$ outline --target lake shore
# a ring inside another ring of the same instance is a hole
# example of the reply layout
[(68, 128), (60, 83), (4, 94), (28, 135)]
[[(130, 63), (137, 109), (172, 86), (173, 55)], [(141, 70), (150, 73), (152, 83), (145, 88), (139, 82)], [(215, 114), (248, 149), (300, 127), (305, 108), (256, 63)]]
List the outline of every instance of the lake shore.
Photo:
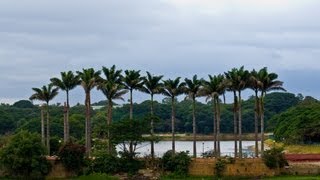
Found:
[[(183, 141), (193, 141), (193, 135), (191, 134), (176, 134), (175, 137), (176, 140)], [(198, 141), (213, 141), (214, 139), (213, 135), (209, 135), (197, 134), (196, 139)], [(172, 135), (168, 133), (166, 134), (156, 134), (154, 135), (162, 141), (171, 141), (172, 139)], [(255, 139), (255, 134), (253, 133), (242, 134), (242, 140), (245, 141), (254, 141)], [(221, 134), (220, 136), (220, 140), (223, 141), (234, 141), (234, 135), (232, 134)], [(265, 139), (268, 139), (269, 134), (265, 134)], [(146, 137), (149, 135), (143, 135)], [(260, 141), (260, 138), (259, 139)]]

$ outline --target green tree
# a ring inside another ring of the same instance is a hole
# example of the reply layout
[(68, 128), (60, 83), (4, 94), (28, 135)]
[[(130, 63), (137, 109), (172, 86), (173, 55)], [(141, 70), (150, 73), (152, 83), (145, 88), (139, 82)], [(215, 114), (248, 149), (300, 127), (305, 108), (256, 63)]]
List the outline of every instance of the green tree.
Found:
[(16, 102), (12, 105), (15, 107), (20, 108), (34, 108), (34, 105), (28, 100), (21, 100)]
[[(58, 93), (58, 88), (53, 88), (53, 86), (54, 85), (50, 84), (46, 86), (44, 86), (41, 88), (32, 88), (32, 89), (35, 93), (28, 99), (33, 100), (37, 100), (46, 102), (46, 106), (47, 120), (46, 124), (47, 128), (46, 134), (47, 140), (46, 139), (47, 152), (49, 156), (50, 154), (50, 130), (49, 111), (49, 103)], [(44, 142), (44, 123), (42, 120), (41, 124), (42, 136), (42, 142)]]
[(192, 100), (192, 115), (193, 139), (193, 157), (195, 157), (197, 156), (196, 143), (196, 132), (197, 134), (196, 127), (196, 117), (195, 113), (196, 105), (196, 98), (198, 95), (202, 82), (202, 80), (197, 78), (197, 75), (194, 75), (192, 79), (185, 78), (186, 88), (185, 87), (185, 92), (187, 95), (186, 99), (187, 98)]
[(214, 132), (214, 154), (219, 157), (220, 155), (220, 124), (221, 118), (220, 103), (219, 96), (224, 94), (226, 86), (226, 82), (224, 77), (225, 76), (220, 74), (216, 76), (213, 76), (209, 75), (209, 81), (203, 81), (203, 87), (200, 91), (200, 95), (202, 96), (206, 96), (208, 101), (210, 98), (213, 102), (213, 106), (214, 120), (214, 128), (213, 126)]
[(12, 137), (6, 145), (1, 149), (0, 154), (0, 161), (4, 168), (11, 176), (16, 177), (16, 176), (26, 178), (37, 178), (44, 177), (48, 173), (50, 169), (50, 165), (47, 161), (45, 155), (45, 148), (41, 142), (39, 135), (35, 133), (30, 133), (26, 131), (21, 131)]
[(151, 95), (151, 107), (150, 111), (151, 117), (150, 127), (151, 127), (150, 131), (151, 135), (151, 154), (153, 160), (154, 158), (154, 139), (153, 141), (154, 135), (154, 117), (153, 119), (154, 113), (154, 101), (153, 99), (155, 94), (160, 94), (163, 90), (163, 84), (160, 82), (163, 76), (162, 75), (158, 76), (154, 76), (147, 72), (147, 76), (145, 77), (144, 78), (143, 83), (144, 81), (144, 85), (141, 89), (141, 91)]
[(266, 94), (270, 91), (278, 90), (287, 91), (282, 87), (284, 82), (277, 80), (278, 76), (276, 73), (269, 73), (266, 67), (264, 68), (262, 68), (258, 73), (258, 78), (261, 83), (260, 92), (261, 90), (260, 101), (260, 108), (259, 113), (260, 111), (261, 129), (261, 152), (265, 151), (264, 150), (264, 110), (264, 99)]
[[(114, 64), (110, 69), (103, 67), (103, 72), (106, 78), (106, 79), (101, 80), (101, 81), (98, 86), (98, 89), (102, 91), (102, 92), (106, 97), (108, 101), (107, 106), (107, 124), (108, 128), (111, 124), (112, 122), (112, 114), (113, 104), (114, 104), (113, 100), (118, 100), (116, 99), (124, 100), (122, 96), (127, 93), (127, 90), (124, 90), (124, 86), (122, 85), (122, 81), (121, 70), (116, 70), (116, 68)], [(112, 149), (110, 142), (111, 137), (108, 129), (108, 152), (111, 153)]]
[(82, 83), (80, 83), (83, 88), (85, 92), (85, 99), (86, 113), (85, 111), (86, 117), (86, 121), (85, 136), (86, 142), (85, 140), (86, 153), (87, 157), (91, 156), (91, 110), (91, 97), (90, 93), (93, 88), (96, 87), (99, 82), (101, 78), (100, 77), (101, 71), (96, 71), (92, 68), (88, 68), (90, 69), (83, 69), (83, 71), (82, 72), (78, 71), (77, 72), (78, 75), (81, 82)]
[(164, 85), (164, 89), (163, 94), (168, 97), (171, 98), (171, 110), (172, 108), (171, 117), (171, 122), (172, 140), (172, 151), (174, 155), (175, 153), (175, 98), (180, 95), (184, 93), (185, 84), (183, 81), (181, 84), (180, 79), (180, 77), (177, 78), (173, 80), (170, 79), (163, 81)]
[(69, 99), (69, 94), (70, 90), (74, 89), (76, 86), (80, 84), (79, 76), (73, 75), (75, 74), (71, 71), (67, 71), (69, 72), (61, 72), (61, 79), (57, 78), (51, 78), (50, 81), (51, 81), (53, 85), (66, 92), (66, 106), (64, 118), (64, 142), (66, 142), (68, 141), (70, 136), (69, 119), (70, 108)]
[(140, 74), (140, 69), (139, 71), (131, 70), (125, 70), (125, 76), (123, 78), (123, 83), (126, 89), (130, 91), (130, 119), (133, 119), (133, 90), (138, 90), (142, 88), (143, 84), (143, 79)]
[(249, 88), (253, 90), (255, 94), (255, 101), (254, 110), (255, 114), (254, 118), (255, 134), (255, 157), (258, 157), (259, 155), (258, 138), (258, 120), (260, 113), (259, 102), (259, 98), (258, 94), (261, 86), (261, 83), (258, 78), (258, 72), (254, 69), (250, 72), (249, 87)]

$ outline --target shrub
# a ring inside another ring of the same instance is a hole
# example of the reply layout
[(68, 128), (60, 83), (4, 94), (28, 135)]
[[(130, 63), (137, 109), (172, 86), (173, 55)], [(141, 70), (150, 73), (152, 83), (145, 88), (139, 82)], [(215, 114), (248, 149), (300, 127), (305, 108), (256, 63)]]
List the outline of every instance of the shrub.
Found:
[(120, 170), (123, 172), (128, 172), (130, 174), (135, 174), (143, 165), (144, 164), (140, 161), (132, 157), (132, 154), (129, 152), (121, 152), (120, 155), (121, 156), (120, 161)]
[(174, 153), (170, 150), (163, 155), (161, 162), (162, 160), (162, 163), (164, 170), (170, 171), (176, 174), (181, 175), (187, 174), (188, 172), (189, 165), (191, 161), (191, 159), (188, 154), (188, 152), (181, 152), (173, 154)]
[(231, 164), (235, 163), (235, 159), (231, 157), (227, 156), (223, 157), (218, 158), (216, 162), (214, 167), (215, 173), (217, 177), (222, 177), (222, 176), (227, 164)]
[(281, 168), (288, 164), (283, 152), (283, 148), (274, 148), (264, 151), (263, 156), (264, 164), (265, 162), (266, 166), (272, 169), (279, 168)]
[(109, 174), (116, 173), (120, 171), (120, 162), (119, 158), (113, 155), (110, 155), (105, 152), (103, 153), (99, 153), (99, 156), (92, 160), (90, 166), (90, 173), (94, 172), (95, 173), (105, 173)]
[(85, 163), (84, 159), (85, 153), (85, 147), (81, 145), (73, 143), (74, 142), (70, 141), (63, 145), (59, 151), (59, 156), (62, 163), (66, 169), (72, 172), (79, 173), (82, 171), (82, 167), (83, 167)]
[(28, 177), (42, 177), (49, 173), (51, 166), (44, 156), (45, 152), (45, 147), (42, 145), (40, 137), (38, 134), (25, 131), (22, 131), (15, 135), (9, 140), (8, 144), (3, 147), (0, 153), (0, 161), (2, 165), (5, 169), (9, 176)]

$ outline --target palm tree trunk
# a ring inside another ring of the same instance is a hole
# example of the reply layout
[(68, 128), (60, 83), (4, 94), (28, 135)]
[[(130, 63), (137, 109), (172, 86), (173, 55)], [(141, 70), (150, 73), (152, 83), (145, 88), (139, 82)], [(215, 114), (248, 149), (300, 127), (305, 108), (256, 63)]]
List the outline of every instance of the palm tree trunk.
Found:
[(42, 105), (41, 108), (41, 141), (44, 146), (45, 146), (45, 129), (44, 114), (44, 105)]
[(50, 155), (50, 129), (49, 114), (49, 103), (47, 103), (47, 150), (49, 157)]
[(91, 127), (90, 110), (90, 92), (87, 92), (86, 95), (85, 106), (86, 104), (86, 133), (85, 131), (86, 135), (86, 141), (85, 145), (86, 149), (86, 156), (89, 157), (91, 156)]
[(172, 125), (171, 123), (172, 129), (172, 152), (174, 156), (175, 152), (175, 106), (174, 97), (172, 97), (172, 115), (171, 120), (172, 118)]
[(259, 104), (258, 96), (258, 92), (256, 89), (255, 94), (255, 157), (259, 157), (258, 139), (258, 121), (259, 107), (258, 102)]
[(216, 122), (217, 126), (217, 156), (220, 157), (221, 150), (220, 149), (220, 105), (219, 98), (217, 98), (217, 124)]
[(64, 118), (64, 143), (68, 142), (67, 141), (67, 105), (65, 101), (64, 106), (63, 112)]
[[(131, 121), (133, 118), (133, 98), (132, 100), (133, 95), (131, 94), (133, 94), (133, 90), (131, 88), (130, 91), (130, 112), (129, 117)], [(129, 145), (129, 150), (130, 154), (133, 154), (133, 144), (131, 141)]]
[(239, 127), (238, 125), (239, 129), (239, 158), (242, 158), (242, 114), (241, 99), (241, 91), (238, 91), (239, 99), (238, 106), (239, 104), (239, 111), (238, 109), (239, 117)]
[(197, 157), (196, 142), (196, 124), (195, 109), (195, 97), (193, 97), (193, 113), (192, 111), (193, 117), (193, 157), (195, 158)]
[(214, 96), (213, 100), (213, 104), (214, 110), (213, 108), (214, 118), (213, 125), (214, 125), (213, 129), (214, 139), (214, 155), (216, 158), (217, 154), (217, 120), (216, 122), (217, 118), (217, 108), (216, 99)]
[(108, 153), (111, 154), (112, 150), (111, 138), (112, 138), (110, 133), (110, 129), (109, 129), (111, 125), (112, 121), (112, 109), (113, 105), (112, 100), (109, 100), (108, 103), (108, 107), (107, 111), (108, 109), (107, 116), (107, 123), (108, 131), (107, 129), (108, 139)]
[(129, 117), (132, 121), (133, 117), (133, 102), (132, 98), (133, 94), (132, 96), (133, 92), (133, 91), (134, 90), (130, 89), (130, 112)]
[(66, 119), (66, 141), (68, 141), (70, 137), (70, 133), (69, 120), (70, 107), (69, 100), (69, 91), (67, 91), (67, 104)]
[(263, 154), (264, 150), (264, 94), (265, 93), (261, 92), (260, 103), (260, 110), (261, 126), (261, 154)]
[(153, 94), (151, 94), (151, 124), (150, 122), (151, 128), (151, 156), (153, 161), (154, 157), (154, 139), (153, 141), (154, 135), (154, 122), (153, 117), (154, 113), (154, 109), (153, 105), (154, 107), (153, 98)]
[(237, 128), (237, 124), (238, 116), (237, 114), (238, 110), (237, 112), (238, 105), (237, 100), (238, 102), (237, 98), (236, 91), (232, 91), (234, 92), (234, 105), (233, 109), (234, 121), (234, 157), (238, 157), (238, 141), (237, 143), (238, 137), (237, 132), (238, 132)]

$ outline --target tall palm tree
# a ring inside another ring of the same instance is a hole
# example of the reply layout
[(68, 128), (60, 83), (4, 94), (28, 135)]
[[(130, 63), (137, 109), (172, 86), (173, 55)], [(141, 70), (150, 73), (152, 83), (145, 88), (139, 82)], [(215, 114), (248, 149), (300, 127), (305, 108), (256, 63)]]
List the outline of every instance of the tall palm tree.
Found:
[(263, 154), (264, 150), (264, 98), (267, 92), (277, 90), (287, 91), (282, 87), (284, 82), (277, 80), (278, 76), (276, 73), (268, 73), (267, 68), (265, 67), (258, 72), (258, 78), (261, 83), (261, 87), (260, 88), (261, 92), (260, 99), (260, 109), (261, 137), (261, 151)]
[(91, 156), (91, 113), (90, 115), (91, 107), (91, 97), (90, 93), (93, 88), (97, 86), (97, 85), (100, 81), (100, 75), (101, 71), (96, 71), (92, 68), (87, 68), (89, 69), (83, 69), (83, 72), (77, 71), (80, 81), (80, 83), (83, 88), (85, 92), (85, 102), (86, 110), (85, 115), (86, 113), (86, 126), (85, 135), (86, 139), (85, 143), (86, 151), (86, 156), (89, 157)]
[(232, 91), (234, 96), (233, 111), (233, 115), (234, 119), (233, 123), (234, 127), (234, 157), (238, 157), (238, 119), (238, 104), (237, 87), (237, 70), (238, 69), (234, 68), (233, 69), (227, 72), (225, 72), (225, 74), (227, 82), (227, 89), (228, 91)]
[(172, 137), (172, 151), (174, 155), (175, 153), (175, 98), (180, 95), (184, 93), (184, 88), (185, 84), (184, 82), (180, 82), (180, 77), (175, 78), (177, 79), (172, 80), (170, 79), (163, 81), (164, 85), (164, 89), (163, 94), (168, 97), (171, 98), (171, 106), (172, 110), (171, 119)]
[(129, 113), (130, 119), (133, 119), (133, 90), (138, 90), (142, 88), (143, 84), (143, 79), (140, 74), (140, 69), (139, 71), (131, 70), (125, 70), (125, 76), (123, 78), (123, 83), (126, 89), (130, 91), (130, 115)]
[(163, 86), (161, 82), (160, 82), (163, 76), (162, 75), (158, 76), (154, 76), (147, 72), (147, 76), (144, 79), (144, 84), (140, 91), (142, 91), (148, 94), (150, 94), (151, 98), (151, 123), (150, 121), (151, 129), (151, 156), (153, 160), (154, 158), (154, 143), (153, 139), (154, 135), (154, 122), (153, 118), (154, 114), (154, 103), (153, 99), (155, 94), (160, 94), (163, 90)]
[(69, 111), (70, 107), (69, 100), (69, 94), (70, 90), (74, 89), (76, 86), (80, 84), (79, 77), (75, 75), (74, 75), (72, 71), (67, 71), (69, 72), (61, 72), (61, 79), (57, 78), (51, 78), (50, 80), (54, 86), (55, 86), (66, 92), (66, 111), (64, 121), (64, 142), (67, 142), (69, 139), (70, 134), (69, 121)]
[(245, 70), (244, 69), (243, 65), (241, 68), (239, 68), (237, 73), (238, 77), (238, 89), (237, 87), (238, 95), (238, 99), (239, 97), (238, 103), (238, 107), (239, 107), (238, 111), (239, 115), (238, 114), (239, 120), (239, 127), (239, 157), (242, 158), (242, 103), (241, 92), (247, 88), (248, 84), (248, 82), (250, 75), (249, 71)]
[[(143, 79), (140, 74), (140, 69), (139, 71), (131, 70), (125, 70), (125, 75), (123, 78), (122, 82), (125, 88), (125, 89), (129, 90), (130, 94), (130, 110), (129, 117), (132, 121), (133, 117), (133, 90), (139, 90), (142, 88), (143, 84)], [(129, 151), (132, 152), (133, 152), (133, 145), (131, 142), (129, 146)]]
[[(122, 96), (127, 93), (127, 90), (124, 90), (124, 87), (122, 83), (122, 76), (121, 74), (122, 70), (116, 70), (116, 68), (114, 64), (110, 69), (105, 67), (102, 69), (106, 79), (102, 79), (98, 86), (98, 89), (102, 91), (102, 92), (106, 97), (108, 102), (107, 115), (107, 123), (108, 127), (111, 125), (112, 121), (112, 112), (113, 104), (114, 104), (113, 100), (118, 100), (116, 99), (124, 100)], [(112, 153), (112, 146), (110, 143), (111, 138), (109, 128), (108, 131), (108, 153)]]
[(196, 102), (196, 98), (198, 95), (200, 88), (202, 84), (202, 80), (197, 78), (197, 75), (194, 75), (192, 79), (185, 78), (185, 81), (186, 85), (185, 92), (187, 94), (187, 98), (191, 99), (192, 101), (192, 107), (193, 125), (193, 157), (195, 158), (197, 157), (196, 142), (196, 118), (195, 114)]
[(244, 67), (245, 66), (243, 66), (238, 69), (234, 68), (226, 74), (227, 78), (231, 84), (233, 91), (238, 93), (238, 98), (237, 102), (238, 108), (237, 106), (238, 114), (238, 130), (239, 148), (239, 157), (242, 158), (242, 109), (241, 105), (242, 103), (241, 92), (245, 89), (247, 88), (248, 82), (250, 75), (249, 71), (245, 70)]
[[(54, 85), (50, 84), (46, 86), (44, 86), (41, 88), (32, 88), (32, 89), (35, 93), (28, 99), (33, 100), (35, 100), (44, 101), (46, 104), (47, 123), (46, 121), (47, 128), (47, 141), (46, 139), (47, 147), (47, 152), (49, 156), (50, 154), (50, 132), (49, 107), (49, 103), (58, 93), (58, 88), (53, 88), (53, 86)], [(40, 129), (44, 130), (44, 124), (41, 124), (42, 128)], [(42, 132), (42, 134), (43, 136), (44, 132)]]
[(211, 99), (213, 103), (214, 123), (213, 122), (214, 126), (213, 128), (214, 132), (214, 152), (215, 156), (220, 156), (220, 123), (221, 119), (220, 108), (220, 103), (219, 96), (224, 94), (226, 86), (225, 79), (223, 75), (219, 74), (220, 75), (214, 76), (209, 75), (209, 81), (203, 81), (203, 89), (202, 87), (199, 94), (202, 96), (206, 96), (207, 100)]
[(254, 106), (255, 114), (254, 120), (255, 132), (255, 157), (257, 157), (259, 156), (258, 139), (258, 119), (260, 114), (259, 110), (260, 110), (258, 93), (261, 86), (261, 83), (258, 78), (258, 73), (254, 68), (250, 73), (249, 88), (253, 90), (255, 94), (255, 108)]

